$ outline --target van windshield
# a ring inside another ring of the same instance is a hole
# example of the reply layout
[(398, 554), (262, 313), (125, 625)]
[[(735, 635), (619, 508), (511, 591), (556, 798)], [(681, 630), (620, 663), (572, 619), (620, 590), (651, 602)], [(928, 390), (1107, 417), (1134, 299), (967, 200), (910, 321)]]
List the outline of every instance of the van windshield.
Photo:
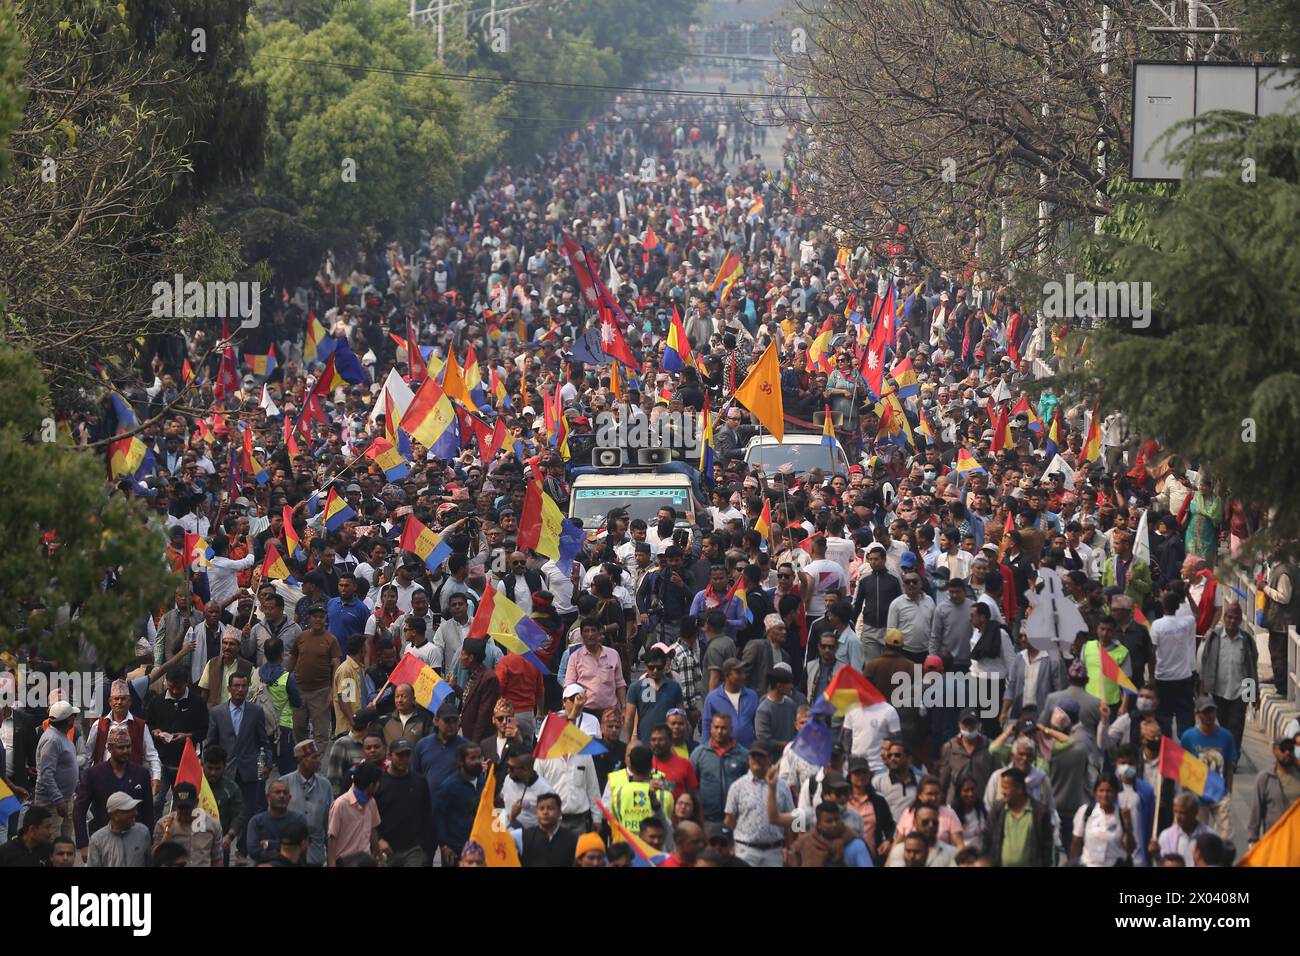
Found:
[(754, 446), (748, 453), (746, 461), (748, 466), (761, 465), (767, 475), (775, 474), (782, 465), (791, 463), (796, 474), (803, 474), (815, 468), (821, 468), (827, 475), (833, 471), (843, 474), (848, 470), (840, 448), (831, 449), (820, 443), (794, 444), (774, 444)]
[(625, 509), (630, 518), (641, 518), (651, 523), (660, 508), (666, 505), (674, 508), (680, 518), (690, 505), (690, 489), (682, 486), (639, 487), (635, 488), (600, 486), (589, 486), (576, 489), (573, 495), (573, 513), (571, 517), (581, 518), (585, 527), (590, 529), (601, 522), (609, 512), (617, 508)]

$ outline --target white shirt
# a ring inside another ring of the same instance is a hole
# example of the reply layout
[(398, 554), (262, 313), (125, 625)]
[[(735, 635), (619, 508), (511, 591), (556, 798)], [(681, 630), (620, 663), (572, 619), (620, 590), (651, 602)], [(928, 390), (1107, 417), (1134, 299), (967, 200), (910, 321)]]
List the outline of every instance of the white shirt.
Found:
[(1110, 814), (1105, 813), (1099, 805), (1094, 806), (1085, 823), (1084, 817), (1088, 810), (1086, 804), (1076, 811), (1073, 824), (1073, 834), (1083, 836), (1082, 863), (1088, 867), (1113, 866), (1128, 855), (1123, 846), (1124, 827), (1118, 804)]
[(535, 770), (547, 780), (553, 782), (554, 791), (560, 796), (562, 811), (566, 816), (590, 812), (594, 824), (599, 824), (602, 814), (596, 802), (601, 797), (596, 769), (592, 757), (585, 755), (574, 755), (566, 758), (542, 759), (535, 762)]
[(498, 580), (495, 585), (496, 592), (511, 600), (521, 608), (526, 616), (532, 612), (532, 595), (526, 579), (523, 575), (517, 575), (515, 580), (514, 593), (506, 593), (504, 580)]
[(241, 559), (235, 560), (215, 555), (211, 560), (212, 567), (207, 572), (209, 585), (210, 603), (214, 602), (219, 606), (230, 596), (238, 590), (237, 572), (251, 568), (256, 561), (252, 553)]
[(1183, 680), (1192, 676), (1195, 663), (1195, 618), (1176, 614), (1163, 616), (1152, 623), (1149, 630), (1152, 643), (1156, 652), (1155, 679), (1167, 681)]
[(811, 562), (802, 570), (812, 578), (812, 590), (808, 600), (807, 614), (810, 620), (820, 617), (825, 613), (826, 601), (826, 593), (831, 590), (838, 590), (843, 594), (847, 592), (849, 587), (847, 571), (839, 562), (827, 559), (818, 559)]
[(849, 712), (844, 719), (844, 727), (851, 732), (851, 756), (864, 757), (868, 760), (873, 774), (882, 772), (885, 768), (881, 750), (884, 738), (892, 733), (901, 733), (901, 723), (896, 709), (886, 701)]
[(431, 641), (438, 649), (433, 653), (440, 659), (435, 663), (430, 661), (430, 666), (443, 668), (444, 673), (449, 673), (458, 663), (461, 648), (472, 622), (472, 617), (467, 615), (465, 623), (461, 624), (449, 617), (443, 620)]
[(744, 520), (744, 516), (742, 512), (731, 506), (724, 509), (717, 508), (716, 506), (710, 506), (707, 510), (713, 521), (713, 525), (715, 529), (721, 529), (727, 521), (736, 520)]
[(553, 607), (557, 614), (563, 615), (574, 611), (573, 596), (573, 584), (570, 576), (560, 571), (554, 560), (548, 560), (540, 570), (546, 583), (546, 588), (554, 596)]
[(954, 555), (942, 552), (937, 556), (934, 562), (934, 568), (946, 568), (949, 572), (949, 579), (961, 578), (968, 581), (970, 574), (970, 570), (973, 559), (971, 555), (959, 549)]
[[(142, 740), (145, 763), (149, 768), (151, 780), (161, 780), (161, 762), (149, 728), (140, 720), (143, 727)], [(95, 719), (90, 725), (84, 752), (88, 761), (95, 750), (97, 742), (99, 721)], [(126, 730), (128, 723), (138, 719), (129, 713), (124, 721), (116, 721), (110, 713), (108, 717), (108, 733), (120, 727)], [(107, 745), (104, 759), (107, 760)]]
[[(523, 828), (537, 826), (537, 798), (543, 794), (556, 792), (550, 783), (539, 772), (536, 780), (530, 786), (520, 783), (507, 776), (502, 784), (501, 795), (507, 814), (516, 802), (522, 801), (523, 806), (515, 822), (518, 827)], [(563, 809), (563, 797), (560, 803)]]
[(827, 559), (838, 563), (844, 571), (847, 580), (852, 562), (856, 555), (853, 543), (841, 537), (826, 537)]
[(413, 655), (429, 666), (435, 668), (442, 668), (442, 647), (430, 641), (426, 640), (424, 644), (418, 647), (413, 644), (407, 644), (405, 653)]

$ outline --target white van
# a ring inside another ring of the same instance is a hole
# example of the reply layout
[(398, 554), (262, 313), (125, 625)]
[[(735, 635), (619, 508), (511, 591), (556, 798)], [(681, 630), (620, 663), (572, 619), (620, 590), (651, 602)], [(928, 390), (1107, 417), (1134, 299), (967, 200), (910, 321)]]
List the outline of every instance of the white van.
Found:
[(581, 474), (572, 482), (568, 513), (569, 518), (580, 518), (588, 531), (600, 528), (609, 512), (617, 508), (625, 509), (629, 519), (640, 518), (652, 524), (659, 509), (666, 505), (674, 508), (679, 521), (685, 520), (693, 526), (696, 522), (694, 497), (690, 480), (684, 474), (668, 473), (611, 474)]
[(846, 455), (838, 439), (829, 447), (823, 443), (823, 435), (808, 433), (786, 433), (783, 440), (779, 442), (770, 434), (756, 436), (749, 441), (744, 450), (744, 459), (747, 467), (761, 465), (766, 475), (773, 475), (786, 463), (792, 464), (795, 475), (801, 476), (814, 468), (820, 468), (827, 475), (838, 474), (847, 475), (849, 466)]

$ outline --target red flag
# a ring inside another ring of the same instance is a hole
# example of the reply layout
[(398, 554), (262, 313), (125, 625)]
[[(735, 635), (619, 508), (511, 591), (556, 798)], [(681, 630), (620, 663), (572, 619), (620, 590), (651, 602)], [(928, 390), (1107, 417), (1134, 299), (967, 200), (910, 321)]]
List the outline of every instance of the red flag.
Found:
[(424, 359), (418, 343), (418, 339), (414, 331), (414, 327), (408, 322), (406, 347), (408, 354), (408, 363), (409, 374), (412, 381), (422, 380), (428, 376), (427, 364)]
[(877, 397), (881, 397), (886, 352), (888, 345), (888, 333), (887, 324), (882, 315), (875, 321), (861, 361), (861, 372), (873, 394)]
[(540, 541), (542, 526), (542, 487), (540, 481), (528, 482), (526, 494), (517, 529), (517, 547), (522, 551), (534, 548)]
[(564, 231), (562, 238), (566, 253), (582, 292), (584, 298), (590, 306), (595, 306), (597, 302), (597, 295), (592, 276), (588, 269), (585, 253), (568, 233)]

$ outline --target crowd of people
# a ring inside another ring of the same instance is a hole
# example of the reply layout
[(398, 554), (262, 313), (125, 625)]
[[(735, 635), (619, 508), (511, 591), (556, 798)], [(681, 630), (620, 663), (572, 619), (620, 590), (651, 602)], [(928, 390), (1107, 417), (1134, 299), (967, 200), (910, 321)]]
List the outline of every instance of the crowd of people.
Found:
[[(118, 476), (112, 492), (140, 499), (178, 584), (171, 604), (140, 624), (129, 664), (45, 659), (40, 634), (27, 634), (7, 660), (11, 690), (18, 668), (106, 670), (108, 712), (91, 720), (72, 699), (0, 710), (0, 772), (21, 803), (0, 866), (487, 866), (488, 853), (471, 835), (486, 783), (523, 866), (887, 866), (1222, 865), (1234, 857), (1227, 806), (1258, 662), (1255, 607), (1245, 609), (1215, 566), (1264, 522), (1264, 514), (1081, 397), (1029, 392), (1072, 345), (990, 276), (935, 272), (912, 261), (905, 243), (845, 248), (799, 205), (797, 185), (753, 156), (762, 139), (726, 106), (667, 96), (624, 101), (527, 166), (499, 168), (413, 245), (375, 245), (283, 295), (260, 326), (225, 338), (218, 324), (154, 342), (150, 375), (111, 375), (100, 418), (75, 422), (78, 438), (112, 437), (134, 414), (152, 471)], [(641, 517), (615, 509), (588, 527), (572, 564), (520, 545), (526, 500), (535, 483), (566, 513), (575, 470), (587, 465), (601, 416), (650, 420), (710, 409), (712, 466), (693, 476), (694, 522), (669, 504)], [(744, 456), (759, 423), (734, 393), (769, 346), (777, 350), (786, 429), (822, 432), (826, 414), (849, 467), (762, 467)], [(471, 398), (434, 448), (415, 443), (393, 478), (367, 449), (400, 433), (394, 396), (455, 369)], [(846, 667), (864, 675), (884, 699), (829, 720), (830, 760), (818, 765), (792, 745)], [(1287, 735), (1257, 779), (1249, 835), (1256, 840), (1300, 795), (1296, 734)], [(1276, 560), (1261, 582), (1273, 673), (1285, 692), (1285, 639), (1294, 617), (1294, 565)], [(488, 589), (516, 603), (548, 638), (529, 655), (470, 630)], [(992, 708), (896, 699), (900, 677), (968, 674), (992, 690)], [(1169, 738), (1226, 779), (1227, 794), (1212, 803), (1161, 775), (1159, 754)], [(452, 692), (430, 710), (388, 676), (407, 654), (432, 668)], [(558, 757), (535, 749), (551, 722), (568, 722), (601, 747)], [(175, 782), (191, 746), (218, 807), (219, 826), (204, 826), (196, 781)], [(412, 517), (451, 547), (436, 568), (401, 542)], [(1136, 693), (1102, 670), (1114, 660)], [(582, 270), (605, 286), (593, 303)], [(636, 361), (618, 361), (613, 329)]]

